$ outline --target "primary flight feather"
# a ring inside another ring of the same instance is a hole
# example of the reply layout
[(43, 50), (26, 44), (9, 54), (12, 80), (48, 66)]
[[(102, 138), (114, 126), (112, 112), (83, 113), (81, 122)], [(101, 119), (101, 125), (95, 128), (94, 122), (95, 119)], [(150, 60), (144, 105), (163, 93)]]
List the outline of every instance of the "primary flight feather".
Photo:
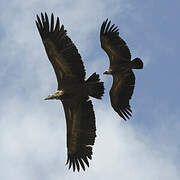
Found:
[(57, 78), (58, 86), (57, 91), (53, 94), (49, 95), (45, 100), (54, 99), (61, 100), (63, 105), (65, 114), (67, 129), (67, 164), (69, 164), (69, 168), (73, 167), (73, 171), (82, 169), (85, 170), (85, 163), (89, 168), (89, 161), (92, 157), (92, 145), (94, 145), (96, 134), (95, 116), (92, 103), (88, 96), (91, 96), (99, 99), (103, 96), (104, 90), (103, 82), (100, 82), (99, 75), (94, 73), (85, 81), (85, 71), (83, 63), (80, 55), (75, 45), (67, 35), (67, 33), (62, 24), (61, 26), (58, 16), (56, 22), (54, 19), (54, 14), (51, 15), (51, 19), (50, 22), (46, 13), (45, 15), (41, 13), (41, 19), (37, 14), (37, 19), (36, 24), (46, 51), (48, 57), (54, 69)]
[(132, 111), (129, 102), (133, 93), (134, 88), (135, 84), (135, 76), (132, 70), (133, 69), (142, 69), (143, 67), (143, 63), (141, 59), (137, 58), (136, 58), (131, 61), (131, 56), (130, 51), (126, 43), (119, 35), (119, 30), (117, 26), (114, 25), (116, 24), (111, 25), (111, 21), (107, 21), (109, 20), (107, 18), (102, 24), (100, 31), (100, 37), (101, 45), (102, 49), (106, 52), (108, 56), (110, 61), (110, 65), (109, 69), (104, 72), (104, 74), (111, 74), (113, 77), (113, 84), (109, 94), (110, 94), (111, 104), (113, 108), (119, 115), (121, 117), (125, 120), (129, 119), (131, 115)]

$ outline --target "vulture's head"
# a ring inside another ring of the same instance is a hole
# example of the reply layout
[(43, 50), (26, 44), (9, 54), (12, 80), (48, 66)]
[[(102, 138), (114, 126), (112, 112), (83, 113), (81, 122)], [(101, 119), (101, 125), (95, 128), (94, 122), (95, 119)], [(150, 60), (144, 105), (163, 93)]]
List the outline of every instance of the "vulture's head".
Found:
[(61, 99), (61, 98), (64, 93), (64, 91), (60, 91), (58, 90), (53, 94), (51, 94), (46, 98), (43, 100), (48, 100), (57, 99), (55, 100)]
[(107, 75), (111, 75), (112, 74), (112, 70), (110, 69), (109, 69), (105, 71), (104, 72), (103, 74)]

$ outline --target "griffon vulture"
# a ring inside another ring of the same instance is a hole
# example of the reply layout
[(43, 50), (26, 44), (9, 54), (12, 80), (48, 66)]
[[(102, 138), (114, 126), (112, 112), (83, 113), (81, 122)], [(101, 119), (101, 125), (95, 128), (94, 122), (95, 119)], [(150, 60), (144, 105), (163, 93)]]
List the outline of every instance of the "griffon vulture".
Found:
[(111, 25), (111, 21), (107, 20), (103, 22), (101, 27), (100, 34), (101, 48), (106, 52), (108, 56), (110, 61), (110, 65), (109, 69), (104, 72), (103, 74), (111, 74), (113, 77), (113, 84), (111, 89), (109, 93), (110, 94), (111, 104), (113, 108), (119, 115), (121, 117), (125, 120), (129, 119), (131, 115), (132, 111), (129, 102), (133, 93), (134, 88), (135, 84), (135, 76), (132, 70), (133, 69), (142, 69), (143, 67), (143, 63), (141, 59), (137, 58), (136, 58), (131, 61), (131, 56), (130, 51), (126, 43), (119, 35), (119, 30), (117, 26), (114, 25), (116, 24)]
[(68, 37), (63, 25), (61, 25), (58, 16), (56, 22), (55, 22), (53, 13), (51, 16), (51, 20), (49, 21), (47, 14), (43, 15), (41, 12), (41, 19), (37, 14), (37, 19), (36, 24), (38, 29), (48, 57), (54, 69), (57, 79), (58, 86), (57, 91), (53, 94), (49, 95), (45, 100), (53, 99), (60, 100), (63, 105), (65, 114), (67, 129), (67, 164), (69, 164), (69, 169), (73, 166), (73, 171), (82, 169), (85, 170), (85, 163), (89, 168), (89, 163), (88, 159), (92, 159), (92, 145), (94, 145), (96, 135), (95, 114), (94, 116), (93, 106), (89, 96), (91, 96), (99, 99), (103, 96), (104, 90), (103, 82), (100, 82), (99, 75), (94, 73), (85, 81), (85, 71), (83, 63), (80, 55), (76, 47), (69, 37)]

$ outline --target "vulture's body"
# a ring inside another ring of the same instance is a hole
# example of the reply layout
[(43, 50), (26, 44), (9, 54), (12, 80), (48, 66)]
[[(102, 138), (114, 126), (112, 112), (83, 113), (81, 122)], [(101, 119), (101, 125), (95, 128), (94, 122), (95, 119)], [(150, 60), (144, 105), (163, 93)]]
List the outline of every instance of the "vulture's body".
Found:
[(110, 65), (109, 69), (104, 72), (104, 74), (111, 74), (113, 77), (113, 84), (110, 93), (111, 104), (113, 108), (119, 115), (121, 117), (125, 120), (128, 119), (131, 115), (132, 111), (129, 102), (133, 93), (134, 88), (135, 84), (135, 76), (132, 70), (133, 69), (142, 69), (143, 67), (143, 63), (139, 58), (135, 58), (135, 59), (131, 61), (131, 56), (130, 51), (124, 40), (119, 36), (117, 25), (116, 28), (114, 23), (111, 27), (111, 21), (108, 22), (108, 18), (106, 21), (104, 21), (101, 27), (100, 34), (101, 48), (106, 52), (108, 56), (110, 61)]
[(41, 19), (37, 16), (36, 24), (43, 42), (48, 57), (54, 69), (57, 78), (58, 86), (57, 91), (53, 94), (49, 95), (45, 100), (52, 99), (56, 99), (61, 100), (63, 105), (66, 119), (67, 131), (67, 164), (69, 164), (69, 169), (72, 165), (74, 172), (76, 168), (79, 172), (81, 166), (84, 171), (85, 169), (85, 164), (89, 167), (89, 161), (87, 160), (92, 158), (92, 145), (94, 145), (96, 134), (95, 117), (91, 100), (89, 100), (89, 96), (101, 99), (104, 92), (103, 82), (100, 82), (99, 76), (95, 73), (90, 76), (86, 81), (85, 78), (85, 71), (83, 63), (80, 55), (77, 49), (69, 37), (68, 37), (63, 25), (60, 26), (59, 19), (58, 17), (56, 23), (54, 21), (54, 17), (52, 13), (51, 18), (50, 24), (47, 14), (45, 12), (45, 16), (41, 13)]

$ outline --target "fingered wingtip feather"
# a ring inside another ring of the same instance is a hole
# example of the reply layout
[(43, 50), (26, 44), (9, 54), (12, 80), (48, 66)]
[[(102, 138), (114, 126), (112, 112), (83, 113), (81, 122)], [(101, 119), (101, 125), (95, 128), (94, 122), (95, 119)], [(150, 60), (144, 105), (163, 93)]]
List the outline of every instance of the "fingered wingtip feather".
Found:
[(85, 162), (88, 167), (89, 167), (89, 163), (87, 158), (88, 157), (84, 156), (82, 158), (84, 162)]
[(59, 17), (57, 17), (55, 29), (55, 31), (59, 31), (60, 25)]
[(41, 21), (39, 16), (37, 14), (37, 18), (38, 26), (39, 31), (43, 29), (43, 25)]
[(128, 109), (123, 110), (131, 117), (132, 115), (131, 114), (128, 110)]
[(132, 113), (132, 111), (130, 105), (127, 107), (125, 108)]
[(88, 155), (88, 157), (91, 161), (92, 160), (92, 156), (90, 155)]
[(51, 17), (51, 26), (50, 31), (53, 32), (54, 28), (54, 16), (52, 12)]
[(121, 109), (119, 107), (118, 113), (122, 119), (123, 118), (126, 122), (126, 119), (121, 111)]
[(123, 110), (122, 109), (122, 113), (128, 120), (129, 118), (129, 117), (125, 111)]
[(105, 25), (108, 21), (108, 18), (105, 18), (107, 19), (104, 21)]
[(114, 29), (115, 24), (114, 24), (109, 28), (109, 32), (112, 32), (113, 27)]
[(110, 24), (111, 24), (111, 21), (109, 21), (106, 27), (105, 32), (106, 34), (108, 32)]
[(117, 28), (118, 29), (113, 32), (118, 33), (119, 33), (119, 29)]
[(115, 26), (112, 30), (111, 28), (111, 32), (118, 32), (119, 31), (118, 26)]
[(39, 23), (35, 20), (36, 25), (39, 31), (40, 31)]
[(74, 158), (72, 164), (73, 162), (73, 171), (74, 173), (76, 169), (75, 162), (75, 161)]
[(78, 172), (79, 172), (80, 168), (79, 163), (77, 158), (75, 161)]
[(68, 157), (66, 162), (66, 166), (67, 165), (70, 159), (68, 155)]
[(103, 22), (101, 26), (100, 33), (101, 35), (105, 33), (105, 30), (104, 32), (106, 25), (106, 24), (108, 20), (108, 18), (104, 21)]
[(81, 158), (79, 158), (79, 161), (83, 170), (85, 171), (85, 167), (83, 162)]
[(69, 165), (68, 169), (70, 169), (72, 164), (72, 160), (70, 159)]
[(41, 18), (44, 23), (44, 16), (42, 12), (41, 13)]
[(82, 157), (70, 157), (67, 159), (66, 166), (68, 163), (68, 166), (69, 164), (68, 169), (72, 169), (70, 168), (72, 167), (73, 172), (78, 171), (78, 173), (81, 169), (82, 168), (85, 172), (85, 167), (84, 162), (89, 168), (89, 163), (87, 157), (90, 159), (92, 159), (91, 156), (82, 155), (84, 156)]
[(36, 16), (39, 24), (40, 23), (41, 23), (40, 17), (37, 15)]
[(48, 21), (48, 16), (46, 12), (45, 11), (45, 17), (47, 23)]

